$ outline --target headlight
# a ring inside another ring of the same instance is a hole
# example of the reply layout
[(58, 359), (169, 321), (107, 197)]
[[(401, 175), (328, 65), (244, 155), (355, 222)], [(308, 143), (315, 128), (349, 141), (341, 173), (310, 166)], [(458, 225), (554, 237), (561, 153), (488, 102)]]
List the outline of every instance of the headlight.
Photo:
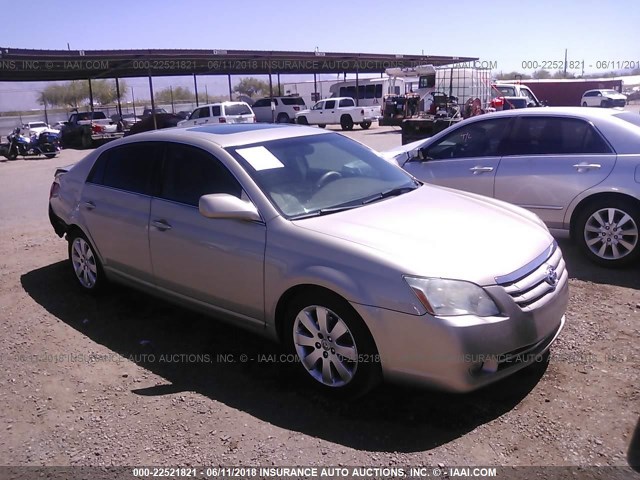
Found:
[(498, 315), (500, 311), (494, 302), (480, 286), (470, 282), (437, 278), (422, 278), (405, 276), (405, 280), (430, 314), (444, 316), (451, 316), (471, 314), (484, 317)]

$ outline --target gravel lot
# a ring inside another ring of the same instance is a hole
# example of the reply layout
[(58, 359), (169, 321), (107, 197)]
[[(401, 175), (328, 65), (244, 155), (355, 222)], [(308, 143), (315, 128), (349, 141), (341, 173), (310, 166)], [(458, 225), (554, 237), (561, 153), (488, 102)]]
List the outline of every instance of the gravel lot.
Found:
[[(306, 391), (286, 363), (279, 362), (280, 348), (248, 333), (116, 285), (105, 295), (91, 298), (77, 289), (66, 262), (66, 243), (53, 233), (46, 214), (48, 192), (55, 167), (79, 161), (87, 152), (66, 149), (58, 158), (0, 162), (0, 366), (0, 465), (165, 465), (289, 466), (302, 465), (358, 466), (513, 465), (560, 466), (635, 465), (640, 472), (640, 266), (614, 272), (584, 262), (569, 242), (561, 242), (570, 272), (571, 297), (565, 330), (553, 348), (549, 364), (538, 364), (498, 384), (469, 395), (453, 395), (386, 384), (357, 402), (339, 403)], [(376, 149), (400, 145), (399, 129), (375, 127), (347, 133)]]

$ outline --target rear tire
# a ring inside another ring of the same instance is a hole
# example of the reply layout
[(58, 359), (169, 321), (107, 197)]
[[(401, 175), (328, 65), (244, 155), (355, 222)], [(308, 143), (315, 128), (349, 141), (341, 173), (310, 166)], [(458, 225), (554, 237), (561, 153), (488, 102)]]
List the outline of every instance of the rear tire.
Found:
[(281, 123), (283, 124), (290, 123), (290, 119), (289, 116), (285, 113), (281, 113), (277, 116), (276, 123)]
[(375, 343), (365, 323), (347, 301), (336, 295), (322, 290), (311, 290), (295, 298), (288, 307), (284, 328), (286, 345), (298, 356), (299, 370), (311, 385), (329, 395), (343, 398), (360, 396), (373, 388), (382, 378), (379, 357)]
[(318, 124), (318, 128), (319, 127), (324, 129), (326, 126), (326, 124)]
[(93, 247), (83, 233), (78, 230), (73, 230), (67, 234), (69, 259), (73, 275), (80, 286), (84, 291), (92, 293), (99, 291), (103, 286), (106, 281), (105, 275), (99, 259)]
[(639, 235), (640, 221), (640, 208), (631, 201), (624, 199), (611, 199), (609, 200), (601, 200), (588, 204), (578, 215), (575, 226), (574, 237), (585, 254), (590, 260), (600, 265), (613, 268), (627, 265), (637, 260), (640, 255), (640, 239)]
[(369, 121), (365, 121), (365, 122), (360, 123), (360, 127), (364, 130), (366, 130), (370, 128), (372, 124), (373, 123)]
[(340, 123), (342, 130), (348, 131), (353, 129), (354, 124), (352, 119), (350, 115), (343, 115), (341, 118)]

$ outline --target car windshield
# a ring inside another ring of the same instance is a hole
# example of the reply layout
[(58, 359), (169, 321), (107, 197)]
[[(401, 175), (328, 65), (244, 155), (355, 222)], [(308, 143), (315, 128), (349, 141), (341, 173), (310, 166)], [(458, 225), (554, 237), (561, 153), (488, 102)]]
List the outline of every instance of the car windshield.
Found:
[(48, 125), (43, 122), (32, 122), (28, 124), (30, 128), (35, 128), (48, 127), (46, 126)]
[(335, 212), (342, 209), (352, 208), (415, 188), (419, 185), (412, 177), (389, 163), (367, 148), (352, 140), (338, 134), (322, 134), (276, 140), (247, 146), (233, 147), (227, 149), (239, 162), (281, 213), (289, 219)]
[(603, 90), (601, 91), (602, 95), (613, 95), (618, 94), (618, 92), (614, 90)]
[(251, 114), (252, 112), (248, 105), (244, 104), (230, 104), (225, 106), (225, 111), (226, 115), (244, 115)]
[(640, 115), (637, 114), (629, 111), (623, 111), (625, 112), (621, 112), (614, 115), (616, 117), (632, 124), (640, 127)]

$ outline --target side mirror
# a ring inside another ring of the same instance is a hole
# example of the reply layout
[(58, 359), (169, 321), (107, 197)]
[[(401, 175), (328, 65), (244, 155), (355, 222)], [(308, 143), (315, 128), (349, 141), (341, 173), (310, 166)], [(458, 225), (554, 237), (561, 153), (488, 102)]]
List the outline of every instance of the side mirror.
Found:
[(251, 203), (229, 194), (208, 194), (199, 198), (199, 210), (200, 214), (207, 218), (218, 219), (233, 219), (245, 221), (261, 221), (261, 218), (255, 206)]

